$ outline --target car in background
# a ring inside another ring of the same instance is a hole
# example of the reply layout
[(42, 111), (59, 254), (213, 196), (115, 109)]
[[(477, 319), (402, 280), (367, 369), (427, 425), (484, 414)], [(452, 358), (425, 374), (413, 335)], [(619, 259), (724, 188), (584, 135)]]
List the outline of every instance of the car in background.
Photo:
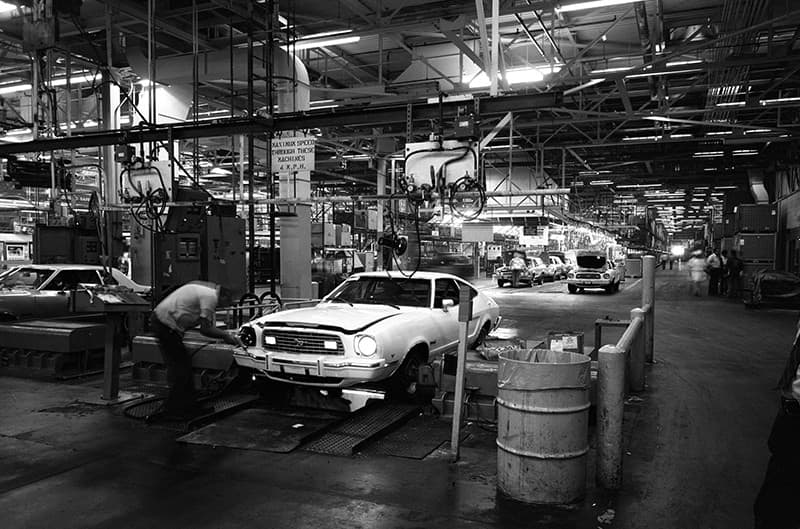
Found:
[(531, 264), (530, 266), (535, 283), (542, 284), (546, 281), (555, 281), (556, 270), (554, 266), (540, 257), (529, 257)]
[(443, 354), (458, 350), (458, 318), (460, 289), (468, 289), (472, 302), (472, 313), (468, 328), (468, 342), (475, 347), (500, 323), (499, 309), (496, 302), (459, 277), (449, 274), (430, 272), (417, 272), (412, 275), (398, 271), (353, 274), (315, 306), (277, 312), (254, 319), (240, 328), (239, 335), (247, 348), (233, 352), (237, 364), (269, 379), (299, 385), (338, 388), (349, 387), (360, 383), (384, 381), (397, 390), (409, 392), (414, 389), (420, 367)]
[(609, 262), (604, 252), (581, 251), (576, 254), (577, 268), (569, 272), (567, 279), (568, 292), (573, 294), (588, 288), (597, 289), (603, 289), (610, 294), (619, 290), (621, 278), (619, 271), (613, 262)]
[[(506, 285), (512, 285), (513, 279), (513, 273), (511, 267), (507, 264), (506, 264), (495, 269), (493, 276), (496, 282), (498, 287), (502, 288)], [(526, 265), (525, 269), (521, 270), (518, 279), (519, 284), (530, 286), (536, 281), (536, 274), (533, 266), (533, 262), (531, 258), (526, 258)]]
[(562, 279), (567, 278), (570, 268), (561, 257), (554, 255), (549, 255), (548, 259), (550, 264), (553, 268), (554, 280), (558, 280)]
[[(435, 272), (452, 274), (464, 278), (468, 278), (474, 276), (474, 264), (470, 258), (458, 252), (435, 252), (429, 255), (423, 255), (420, 259), (420, 270)], [(413, 271), (415, 264), (412, 259), (408, 266)]]
[(28, 318), (64, 316), (70, 313), (70, 305), (71, 291), (78, 289), (82, 285), (119, 285), (145, 297), (149, 297), (151, 288), (134, 282), (117, 269), (111, 268), (111, 277), (104, 277), (103, 266), (95, 265), (69, 264), (31, 264), (12, 267), (0, 276), (0, 321), (9, 321)]

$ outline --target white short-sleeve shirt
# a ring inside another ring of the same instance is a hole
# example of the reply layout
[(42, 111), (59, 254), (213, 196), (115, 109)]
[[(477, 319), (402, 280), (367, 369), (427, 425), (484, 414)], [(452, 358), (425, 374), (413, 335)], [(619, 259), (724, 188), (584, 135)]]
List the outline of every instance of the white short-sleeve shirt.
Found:
[(160, 302), (154, 310), (156, 317), (165, 325), (182, 334), (187, 330), (199, 324), (201, 318), (205, 318), (214, 324), (215, 318), (215, 313), (218, 301), (218, 286), (212, 283), (193, 281), (176, 289)]

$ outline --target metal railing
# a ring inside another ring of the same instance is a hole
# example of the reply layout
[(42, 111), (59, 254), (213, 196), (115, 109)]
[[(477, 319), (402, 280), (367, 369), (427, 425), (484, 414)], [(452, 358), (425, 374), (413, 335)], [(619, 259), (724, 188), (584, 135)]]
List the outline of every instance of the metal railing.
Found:
[(221, 309), (217, 311), (217, 321), (225, 321), (227, 329), (237, 329), (242, 325), (255, 318), (270, 314), (279, 311), (313, 306), (321, 301), (318, 299), (291, 298), (282, 300), (272, 299), (257, 301), (255, 297), (253, 302), (243, 302), (239, 304)]
[(598, 353), (597, 420), (597, 469), (596, 473), (598, 484), (607, 489), (620, 489), (622, 478), (622, 425), (626, 390), (639, 393), (645, 389), (645, 364), (653, 362), (655, 298), (655, 257), (646, 255), (643, 259), (643, 272), (642, 307), (632, 309), (630, 313), (630, 321), (616, 344), (603, 345)]

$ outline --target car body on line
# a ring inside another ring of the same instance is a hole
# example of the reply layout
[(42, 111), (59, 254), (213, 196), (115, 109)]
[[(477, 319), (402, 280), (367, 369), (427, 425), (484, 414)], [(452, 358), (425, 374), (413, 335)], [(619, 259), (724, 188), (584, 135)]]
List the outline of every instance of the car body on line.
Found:
[(240, 328), (240, 336), (247, 349), (234, 352), (235, 362), (270, 379), (301, 385), (340, 388), (362, 383), (389, 380), (394, 387), (407, 390), (416, 381), (419, 367), (439, 355), (456, 350), (458, 345), (458, 306), (460, 289), (466, 286), (470, 293), (473, 309), (468, 329), (469, 341), (473, 345), (480, 341), (500, 323), (498, 304), (458, 276), (433, 272), (418, 272), (410, 276), (399, 271), (358, 273), (351, 276), (313, 307), (281, 311), (254, 319)]
[(576, 254), (576, 268), (569, 272), (567, 279), (568, 291), (573, 294), (586, 288), (603, 289), (610, 294), (619, 290), (621, 278), (619, 271), (613, 263), (608, 261), (604, 252), (581, 251)]
[[(511, 285), (513, 281), (513, 273), (510, 265), (506, 264), (495, 269), (493, 276), (497, 284), (497, 286), (501, 288), (507, 284)], [(521, 270), (518, 279), (518, 284), (524, 284), (529, 286), (536, 282), (535, 270), (532, 267), (532, 261), (530, 258), (526, 258), (526, 264), (525, 268)]]
[(117, 285), (128, 288), (132, 291), (143, 296), (148, 296), (151, 288), (134, 282), (117, 269), (111, 268), (111, 279), (106, 279), (103, 274), (103, 267), (96, 265), (68, 264), (29, 264), (11, 268), (0, 275), (0, 322), (35, 317), (49, 317), (62, 316), (70, 313), (70, 292), (84, 285)]
[(566, 262), (565, 259), (557, 255), (550, 254), (547, 258), (547, 260), (553, 269), (554, 280), (557, 280), (567, 278), (571, 268)]

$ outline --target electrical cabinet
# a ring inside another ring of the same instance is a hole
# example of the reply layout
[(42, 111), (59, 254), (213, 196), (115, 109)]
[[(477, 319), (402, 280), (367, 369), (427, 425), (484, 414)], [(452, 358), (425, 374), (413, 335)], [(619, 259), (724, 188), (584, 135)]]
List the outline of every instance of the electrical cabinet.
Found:
[(777, 229), (777, 206), (768, 204), (742, 204), (737, 206), (735, 211), (737, 231), (739, 233), (750, 233), (775, 232)]

